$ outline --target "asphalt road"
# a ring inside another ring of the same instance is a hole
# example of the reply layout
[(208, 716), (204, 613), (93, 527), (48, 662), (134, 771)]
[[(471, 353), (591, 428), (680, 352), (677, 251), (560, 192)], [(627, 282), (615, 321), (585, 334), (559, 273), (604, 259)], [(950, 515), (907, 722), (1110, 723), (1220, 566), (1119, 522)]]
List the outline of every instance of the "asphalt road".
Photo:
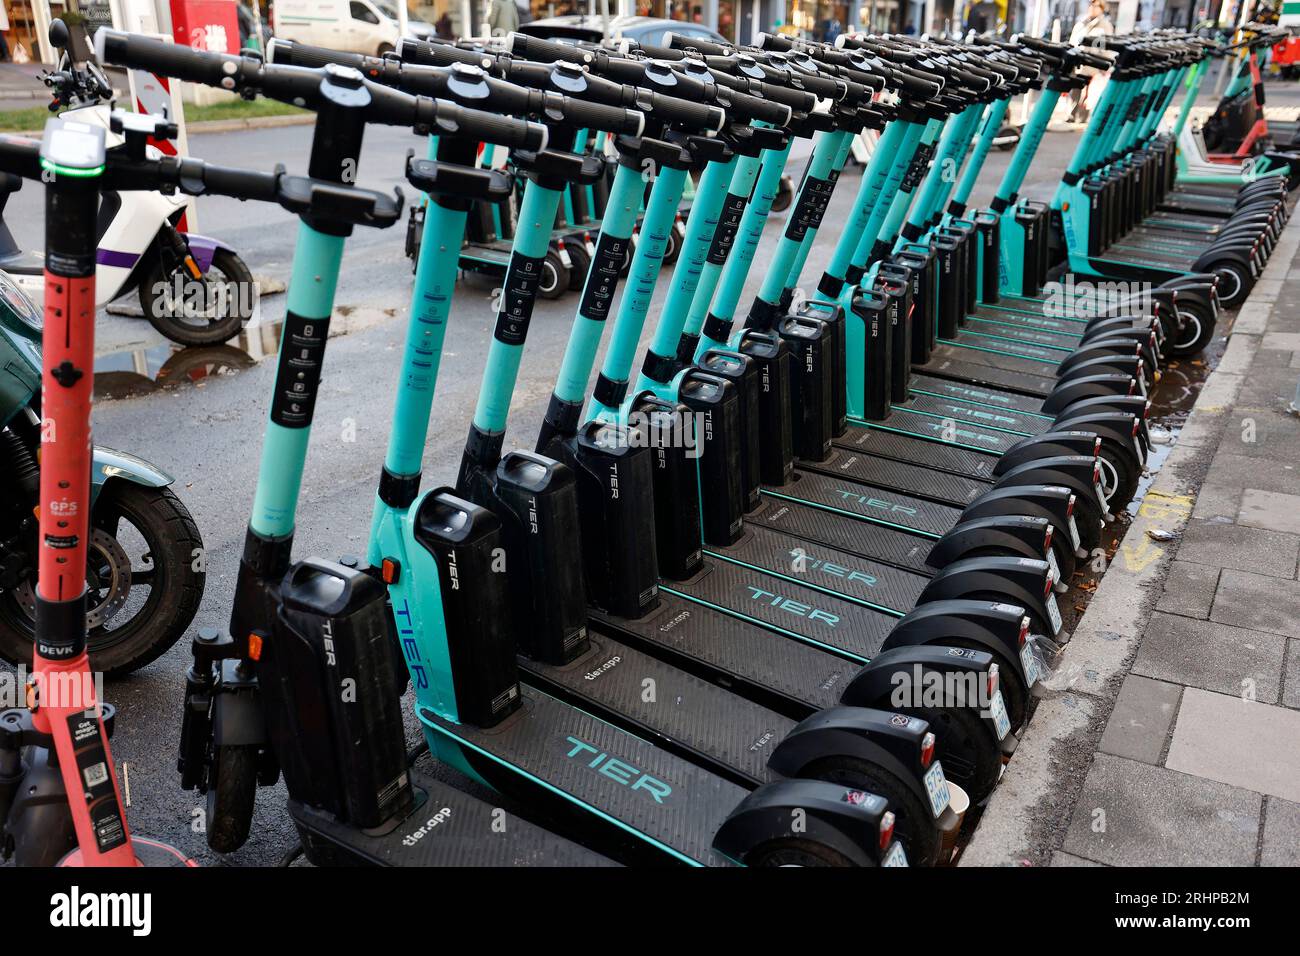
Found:
[[(296, 555), (364, 554), (375, 488), (385, 449), (412, 277), (402, 250), (402, 227), (387, 230), (358, 229), (349, 244), (335, 303), (360, 329), (331, 340), (298, 514)], [(98, 403), (95, 412), (96, 442), (145, 457), (176, 476), (175, 489), (195, 516), (207, 549), (208, 587), (195, 625), (225, 626), (256, 473), (275, 361), (261, 361), (238, 373), (204, 378), (200, 384)], [(283, 787), (261, 790), (253, 835), (246, 847), (222, 860), (208, 851), (199, 824), (200, 795), (180, 790), (174, 766), (189, 642), (184, 640), (153, 664), (108, 686), (106, 697), (120, 709), (113, 751), (129, 782), (131, 824), (137, 832), (170, 841), (207, 864), (273, 865), (297, 840), (285, 811)], [(425, 487), (453, 481), (476, 396), (493, 321), (489, 287), (463, 283), (458, 290), (424, 463)], [(537, 305), (511, 411), (507, 446), (531, 448), (559, 365), (577, 297)], [(235, 246), (258, 275), (287, 278), (295, 229), (292, 217), (278, 208), (207, 197), (200, 202), (200, 229)], [(282, 161), (292, 170), (305, 168), (310, 129), (296, 127), (192, 136), (191, 152), (212, 162), (266, 168)], [(144, 320), (102, 315), (100, 338), (106, 366), (126, 369), (156, 365), (162, 343)], [(359, 184), (389, 190), (398, 184), (405, 150), (422, 147), (411, 135), (389, 129), (370, 130), (360, 166)], [(1046, 200), (1078, 136), (1074, 133), (1048, 133), (1023, 194)], [(804, 278), (805, 288), (814, 285), (857, 187), (860, 169), (851, 168), (841, 180)], [(29, 186), (12, 199), (6, 218), (22, 243), (39, 246), (40, 194)], [(974, 199), (987, 203), (1011, 154), (994, 153)], [(770, 227), (753, 269), (745, 300), (757, 290), (778, 232)], [(264, 322), (283, 318), (283, 295), (266, 299)], [(649, 325), (670, 285), (667, 271), (659, 283)]]

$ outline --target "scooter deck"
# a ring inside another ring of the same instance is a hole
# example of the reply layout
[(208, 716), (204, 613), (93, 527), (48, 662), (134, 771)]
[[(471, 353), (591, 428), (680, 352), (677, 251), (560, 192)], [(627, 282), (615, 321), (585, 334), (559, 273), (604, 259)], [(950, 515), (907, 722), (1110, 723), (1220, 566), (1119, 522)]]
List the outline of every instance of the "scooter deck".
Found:
[(1016, 412), (1032, 416), (1045, 417), (1041, 412), (1043, 403), (1040, 399), (1009, 391), (988, 388), (934, 376), (921, 371), (913, 371), (910, 386), (914, 393), (928, 395), (1001, 409), (1008, 412)]
[(1065, 310), (1046, 315), (1041, 307), (1017, 308), (1012, 305), (991, 305), (981, 304), (967, 314), (967, 318), (973, 318), (1073, 336), (1077, 340), (1082, 336), (1092, 316), (1084, 314), (1069, 314)]
[(915, 366), (914, 371), (983, 387), (993, 387), (1043, 400), (1050, 396), (1057, 384), (1053, 369), (1039, 364), (1036, 371), (1016, 371), (996, 365), (996, 357), (976, 350), (959, 351), (955, 349), (941, 347), (932, 354), (931, 362), (923, 366)]
[(800, 470), (836, 477), (846, 477), (874, 487), (887, 489), (918, 498), (963, 508), (989, 489), (988, 482), (930, 469), (926, 463), (927, 451), (921, 448), (918, 458), (912, 462), (902, 462), (849, 450), (836, 443), (827, 457), (820, 461), (799, 460), (796, 465)]
[(905, 404), (891, 405), (890, 421), (896, 414), (907, 413), (913, 415), (934, 417), (944, 422), (951, 421), (994, 431), (1013, 433), (1020, 437), (1039, 434), (1049, 429), (1052, 419), (1036, 412), (1023, 412), (994, 407), (964, 399), (953, 400), (946, 396), (940, 396), (913, 390)]
[(961, 516), (961, 509), (894, 493), (888, 490), (839, 477), (795, 469), (791, 481), (781, 486), (760, 486), (763, 494), (779, 500), (799, 502), (913, 533), (938, 538), (953, 527)]
[(1013, 343), (1016, 349), (1023, 343), (1041, 347), (1057, 349), (1063, 352), (1073, 351), (1079, 345), (1080, 335), (1070, 332), (1064, 333), (1049, 329), (1044, 329), (1027, 326), (1021, 323), (988, 318), (977, 315), (969, 315), (960, 322), (960, 327), (969, 333), (974, 333)]
[[(728, 613), (739, 615), (764, 626), (804, 639), (863, 661), (876, 655), (900, 616), (869, 608), (837, 594), (770, 573), (755, 566), (746, 566), (709, 556), (705, 561), (703, 569), (687, 581), (663, 582), (660, 589)], [(787, 557), (787, 567), (793, 558)]]
[[(956, 339), (940, 339), (932, 353), (931, 362), (924, 367), (934, 372), (950, 359), (986, 366), (1007, 374), (1005, 380), (1014, 381), (1017, 375), (1030, 376), (1037, 379), (1053, 379), (1064, 354), (1057, 350), (1041, 349), (1022, 344), (1012, 350), (1005, 347), (1012, 343), (960, 332)], [(976, 384), (1002, 385), (998, 380), (986, 381), (987, 377), (975, 380)]]
[(911, 571), (906, 571), (861, 555), (839, 550), (835, 546), (813, 539), (792, 537), (789, 531), (778, 532), (768, 526), (748, 526), (739, 541), (725, 547), (706, 545), (706, 553), (722, 562), (730, 562), (764, 571), (793, 582), (828, 591), (899, 616), (914, 607), (930, 577)]
[(525, 684), (520, 685), (522, 707), (490, 729), (454, 723), (423, 707), (418, 708), (418, 719), (440, 743), (459, 748), (479, 776), (495, 789), (528, 800), (557, 804), (578, 814), (573, 825), (582, 828), (584, 840), (599, 846), (688, 865), (723, 866), (732, 863), (712, 848), (713, 835), (747, 793), (745, 789), (666, 750)]
[(940, 338), (939, 343), (980, 351), (999, 356), (1012, 369), (1019, 370), (1019, 363), (1029, 361), (1055, 368), (1073, 349), (1045, 346), (1029, 342), (1013, 340), (1003, 335), (961, 328), (953, 339)]
[(745, 515), (747, 528), (765, 527), (782, 532), (793, 538), (826, 545), (837, 550), (931, 577), (935, 571), (925, 561), (933, 547), (934, 539), (915, 535), (892, 527), (861, 520), (846, 521), (841, 514), (795, 501), (768, 497), (763, 499), (757, 508)]
[(621, 618), (592, 608), (589, 619), (593, 630), (704, 679), (717, 682), (778, 713), (797, 720), (823, 708), (839, 705), (839, 693), (859, 667), (857, 662), (812, 643), (789, 639), (789, 635), (773, 632), (744, 619), (664, 590), (658, 608), (637, 619)]
[(780, 778), (766, 767), (773, 746), (793, 729), (797, 722), (607, 635), (592, 635), (587, 652), (565, 666), (553, 666), (523, 659), (519, 662), (529, 682), (576, 707), (592, 713), (746, 786), (755, 786)]
[(886, 427), (896, 432), (974, 451), (1000, 456), (1025, 436), (1019, 433), (983, 427), (979, 422), (970, 422), (966, 416), (940, 415), (919, 412), (907, 407), (894, 406), (887, 420), (878, 423), (855, 419), (850, 419), (845, 435), (836, 440), (837, 444), (844, 445), (856, 442), (858, 432), (863, 428)]
[(520, 818), (512, 817), (504, 831), (498, 824), (498, 809), (419, 768), (432, 767), (433, 759), (425, 753), (410, 773), (418, 805), (399, 825), (382, 834), (365, 833), (340, 822), (333, 816), (289, 799), (289, 812), (306, 845), (318, 846), (331, 863), (416, 867), (553, 867), (617, 865), (605, 857)]
[(833, 443), (838, 447), (896, 461), (914, 464), (923, 460), (926, 468), (988, 481), (994, 480), (993, 469), (998, 457), (893, 430), (887, 422), (870, 424), (835, 438)]

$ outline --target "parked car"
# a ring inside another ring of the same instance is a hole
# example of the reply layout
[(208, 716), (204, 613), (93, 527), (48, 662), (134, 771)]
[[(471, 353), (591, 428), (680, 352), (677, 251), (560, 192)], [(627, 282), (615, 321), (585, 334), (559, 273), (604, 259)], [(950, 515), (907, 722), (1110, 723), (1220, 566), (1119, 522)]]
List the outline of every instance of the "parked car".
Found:
[[(609, 20), (611, 39), (629, 39), (643, 45), (664, 46), (669, 33), (721, 43), (728, 42), (721, 34), (703, 25), (685, 21), (637, 16), (612, 16)], [(603, 20), (600, 16), (568, 15), (537, 20), (520, 26), (520, 32), (548, 39), (568, 39), (598, 42), (605, 37)]]
[[(394, 50), (400, 35), (397, 7), (388, 0), (275, 0), (272, 6), (272, 24), (275, 35), (283, 39), (345, 51), (370, 55), (379, 55)], [(413, 15), (408, 15), (408, 34), (419, 39), (427, 39), (435, 33), (433, 25)]]

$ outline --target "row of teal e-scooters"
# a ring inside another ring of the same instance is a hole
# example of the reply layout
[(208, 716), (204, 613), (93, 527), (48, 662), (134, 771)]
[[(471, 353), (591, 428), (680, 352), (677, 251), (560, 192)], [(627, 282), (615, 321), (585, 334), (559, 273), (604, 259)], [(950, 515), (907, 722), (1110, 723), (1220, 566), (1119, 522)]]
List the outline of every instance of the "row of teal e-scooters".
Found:
[[(1146, 394), (1166, 356), (1193, 351), (1219, 312), (1214, 277), (1195, 274), (1106, 303), (1043, 292), (1053, 254), (1049, 216), (1017, 195), (1057, 97), (1108, 58), (1045, 41), (938, 43), (906, 37), (848, 36), (831, 46), (773, 37), (742, 50), (672, 40), (668, 48), (605, 48), (511, 36), (504, 50), (408, 40), (382, 61), (276, 41), (262, 58), (204, 53), (104, 29), (95, 41), (100, 61), (296, 103), (320, 113), (314, 132), (276, 381), (229, 631), (194, 638), (180, 746), (181, 785), (207, 793), (207, 842), (224, 853), (248, 839), (256, 789), (285, 778), (291, 816), (310, 862), (403, 865), (637, 863), (870, 866), (941, 862), (958, 823), (954, 792), (982, 802), (996, 785), (1063, 624), (1055, 596), (1134, 492), (1150, 447)], [(401, 201), (348, 184), (368, 123), (406, 126), (429, 139), (427, 159), (406, 158), (406, 178), (429, 197), (388, 451), (380, 477), (367, 561), (291, 558), (296, 508), (344, 243), (355, 225), (388, 226), (400, 219)], [(507, 147), (528, 178), (492, 341), (456, 487), (420, 490), (421, 466), (469, 204), (506, 201), (512, 182), (475, 162), (480, 141)], [(551, 229), (566, 189), (603, 176), (605, 157), (576, 147), (596, 130), (615, 140), (617, 171), (536, 452), (505, 451), (504, 435)], [(1158, 149), (1150, 114), (1161, 109), (1154, 87), (1138, 104), (1108, 111), (1074, 174), (1146, 169)], [(881, 135), (812, 301), (796, 291), (855, 136), (869, 128)], [(990, 211), (966, 207), (1011, 97), (1043, 91)], [(794, 140), (812, 138), (813, 149), (754, 302), (737, 328), (743, 291)], [(689, 175), (700, 177), (685, 236), (647, 353), (634, 364), (679, 201)], [(1166, 64), (1179, 39), (1128, 40), (1128, 64)], [(439, 763), (500, 794), (511, 814), (447, 781)], [(408, 680), (425, 744), (408, 753), (401, 710)], [(638, 217), (641, 229), (621, 295), (621, 274)], [(1131, 172), (1143, 197), (1169, 192)]]

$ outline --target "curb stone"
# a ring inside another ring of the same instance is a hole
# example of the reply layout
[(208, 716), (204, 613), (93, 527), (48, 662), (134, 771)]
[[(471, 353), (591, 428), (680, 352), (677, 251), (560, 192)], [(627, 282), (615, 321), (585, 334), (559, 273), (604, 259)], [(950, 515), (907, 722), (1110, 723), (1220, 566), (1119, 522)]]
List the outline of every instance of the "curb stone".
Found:
[(1300, 239), (1300, 224), (1289, 226), (1234, 324), (1229, 344), (1217, 368), (1206, 378), (1181, 435), (1144, 498), (1115, 556), (1058, 660), (1053, 674), (1036, 690), (1040, 702), (958, 865), (963, 866), (1050, 865), (1060, 847), (1109, 716), (1161, 594), (1182, 533), (1192, 513), (1201, 484), (1260, 344), (1270, 306), (1278, 299)]

